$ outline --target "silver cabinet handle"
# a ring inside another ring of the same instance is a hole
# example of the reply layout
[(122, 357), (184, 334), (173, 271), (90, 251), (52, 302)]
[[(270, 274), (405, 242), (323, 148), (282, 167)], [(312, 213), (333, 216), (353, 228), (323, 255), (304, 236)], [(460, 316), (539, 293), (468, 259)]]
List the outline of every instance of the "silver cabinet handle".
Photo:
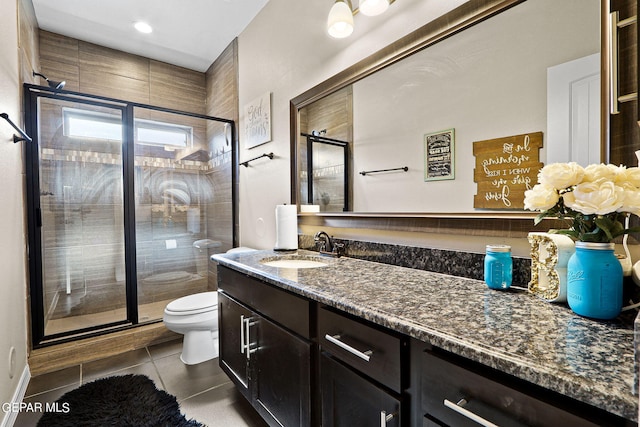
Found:
[(462, 407), (468, 403), (464, 398), (455, 403), (446, 399), (444, 401), (444, 405), (449, 408), (453, 410), (463, 416), (485, 427), (499, 427), (499, 426)]
[(241, 315), (240, 318), (241, 325), (240, 326), (240, 341), (241, 339), (240, 348), (240, 353), (243, 354), (246, 346), (245, 341), (245, 319), (244, 315)]
[(389, 414), (387, 416), (386, 411), (385, 412), (384, 410), (380, 412), (380, 426), (382, 427), (386, 427), (388, 421), (390, 421), (395, 415), (395, 413)]
[(258, 349), (251, 349), (250, 334), (250, 327), (256, 325), (258, 322), (254, 320), (255, 319), (250, 317), (243, 319), (245, 329), (244, 334), (245, 339), (246, 343), (244, 347), (246, 350), (246, 358), (250, 360), (250, 354), (255, 353)]
[(370, 358), (374, 351), (369, 350), (362, 352), (356, 349), (341, 341), (340, 342), (341, 335), (336, 335), (332, 336), (326, 333), (325, 339), (332, 343), (349, 352), (368, 362), (369, 362)]
[(245, 320), (244, 318), (245, 330), (245, 334), (246, 343), (245, 347), (246, 351), (246, 358), (250, 360), (250, 324), (251, 320), (250, 318), (246, 318)]

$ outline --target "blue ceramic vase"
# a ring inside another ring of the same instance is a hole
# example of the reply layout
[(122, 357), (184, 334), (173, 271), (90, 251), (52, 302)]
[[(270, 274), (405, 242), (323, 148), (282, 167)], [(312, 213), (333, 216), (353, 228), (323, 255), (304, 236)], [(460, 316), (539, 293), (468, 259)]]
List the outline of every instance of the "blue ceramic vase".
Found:
[(576, 242), (576, 250), (569, 260), (567, 267), (567, 300), (570, 307), (575, 313), (585, 317), (600, 319), (612, 319), (620, 315), (623, 299), (623, 273), (621, 264), (614, 254), (614, 243), (607, 243)]

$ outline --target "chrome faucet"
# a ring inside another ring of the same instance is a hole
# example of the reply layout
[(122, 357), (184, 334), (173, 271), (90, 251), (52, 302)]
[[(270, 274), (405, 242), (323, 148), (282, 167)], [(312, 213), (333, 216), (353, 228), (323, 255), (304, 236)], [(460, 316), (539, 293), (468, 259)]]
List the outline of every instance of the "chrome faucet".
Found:
[(314, 236), (314, 240), (320, 254), (329, 255), (336, 257), (339, 257), (344, 254), (344, 244), (335, 242), (325, 231), (318, 231)]

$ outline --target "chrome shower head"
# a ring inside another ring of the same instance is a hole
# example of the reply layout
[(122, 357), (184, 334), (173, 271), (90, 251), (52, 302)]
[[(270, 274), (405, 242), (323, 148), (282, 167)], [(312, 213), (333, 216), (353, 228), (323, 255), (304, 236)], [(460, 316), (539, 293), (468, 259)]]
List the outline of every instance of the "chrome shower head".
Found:
[(48, 86), (53, 89), (58, 90), (62, 89), (65, 85), (67, 81), (59, 81), (49, 80), (47, 77), (40, 73), (33, 71), (33, 76), (37, 76), (41, 77), (47, 81)]

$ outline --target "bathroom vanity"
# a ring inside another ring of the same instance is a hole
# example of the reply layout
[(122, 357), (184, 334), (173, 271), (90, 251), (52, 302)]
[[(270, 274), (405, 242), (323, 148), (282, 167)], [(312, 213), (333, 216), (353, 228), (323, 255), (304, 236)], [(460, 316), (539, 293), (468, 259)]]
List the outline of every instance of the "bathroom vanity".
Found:
[[(638, 404), (633, 321), (598, 322), (577, 316), (565, 306), (546, 303), (522, 290), (491, 291), (480, 281), (354, 259), (323, 257), (312, 251), (289, 252), (258, 251), (212, 256), (219, 269), (220, 365), (270, 426), (339, 426), (354, 425), (379, 426), (475, 426), (482, 419), (500, 426), (628, 426), (637, 425)], [(275, 259), (284, 262), (279, 268), (267, 264)]]

